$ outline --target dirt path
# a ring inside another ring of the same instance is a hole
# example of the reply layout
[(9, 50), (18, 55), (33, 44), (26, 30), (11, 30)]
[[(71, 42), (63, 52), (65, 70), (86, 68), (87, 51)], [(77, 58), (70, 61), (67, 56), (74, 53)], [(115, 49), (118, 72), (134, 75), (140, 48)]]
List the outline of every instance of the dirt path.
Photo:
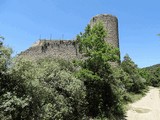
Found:
[(129, 105), (129, 110), (127, 111), (127, 115), (126, 119), (129, 120), (160, 120), (160, 89), (151, 87), (149, 92), (147, 93), (145, 97), (144, 97), (140, 100), (134, 103)]

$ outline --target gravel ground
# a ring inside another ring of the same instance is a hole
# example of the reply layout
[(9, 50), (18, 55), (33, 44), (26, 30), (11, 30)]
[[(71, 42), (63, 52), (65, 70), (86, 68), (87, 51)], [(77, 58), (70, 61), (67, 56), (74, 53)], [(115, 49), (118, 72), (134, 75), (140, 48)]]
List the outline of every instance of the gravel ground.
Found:
[(129, 120), (160, 120), (160, 89), (156, 88), (150, 87), (150, 89), (148, 93), (147, 93), (145, 97), (144, 97), (140, 100), (136, 102), (129, 105), (129, 110), (127, 112), (126, 117), (127, 115), (126, 119)]

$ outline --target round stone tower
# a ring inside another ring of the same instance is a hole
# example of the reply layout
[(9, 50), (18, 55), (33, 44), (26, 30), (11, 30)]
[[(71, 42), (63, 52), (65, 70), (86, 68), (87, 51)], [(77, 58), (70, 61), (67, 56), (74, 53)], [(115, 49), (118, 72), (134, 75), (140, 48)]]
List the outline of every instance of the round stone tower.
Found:
[(111, 43), (114, 47), (118, 47), (119, 49), (119, 42), (118, 27), (118, 21), (117, 17), (107, 14), (102, 14), (98, 15), (92, 18), (90, 22), (91, 28), (95, 23), (100, 22), (102, 22), (104, 25), (105, 30), (106, 28), (107, 34), (107, 38), (106, 36), (105, 41), (109, 43), (110, 45)]

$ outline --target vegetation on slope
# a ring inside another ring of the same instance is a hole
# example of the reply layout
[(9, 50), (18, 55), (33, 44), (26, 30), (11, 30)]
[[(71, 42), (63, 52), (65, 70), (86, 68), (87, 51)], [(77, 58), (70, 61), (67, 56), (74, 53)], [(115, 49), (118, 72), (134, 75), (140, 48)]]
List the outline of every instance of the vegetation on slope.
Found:
[(87, 93), (86, 99), (88, 103), (87, 111), (87, 115), (92, 117), (103, 116), (109, 117), (109, 118), (113, 116), (118, 116), (123, 115), (124, 110), (123, 112), (122, 97), (122, 89), (117, 86), (121, 86), (121, 82), (113, 76), (113, 71), (109, 62), (115, 62), (119, 61), (119, 58), (118, 53), (119, 53), (118, 49), (114, 48), (110, 45), (106, 43), (104, 39), (106, 35), (106, 31), (104, 30), (103, 25), (102, 23), (98, 23), (91, 29), (90, 26), (86, 26), (85, 32), (77, 37), (78, 40), (80, 45), (80, 51), (86, 58), (81, 64), (82, 69), (78, 72), (78, 78), (85, 82), (84, 83), (86, 88), (86, 95)]
[(3, 120), (74, 120), (101, 119), (106, 119), (117, 120), (122, 118), (125, 112), (124, 106), (127, 102), (133, 100), (130, 96), (131, 92), (133, 94), (142, 93), (148, 84), (147, 80), (145, 80), (145, 72), (139, 70), (135, 64), (128, 55), (124, 57), (124, 59), (120, 65), (119, 60), (120, 62), (119, 54), (119, 50), (113, 47), (104, 41), (104, 39), (107, 34), (104, 28), (102, 23), (98, 23), (92, 28), (89, 26), (86, 27), (85, 32), (77, 36), (80, 48), (80, 52), (84, 55), (84, 59), (77, 61), (69, 61), (46, 58), (33, 62), (25, 59), (11, 60), (10, 56), (12, 51), (4, 46), (3, 45), (3, 41), (0, 41), (0, 111), (0, 118)]
[(140, 73), (142, 77), (143, 76), (147, 81), (148, 85), (154, 86), (155, 87), (159, 87), (160, 85), (160, 64), (156, 64), (158, 65), (155, 65), (148, 67), (140, 69)]

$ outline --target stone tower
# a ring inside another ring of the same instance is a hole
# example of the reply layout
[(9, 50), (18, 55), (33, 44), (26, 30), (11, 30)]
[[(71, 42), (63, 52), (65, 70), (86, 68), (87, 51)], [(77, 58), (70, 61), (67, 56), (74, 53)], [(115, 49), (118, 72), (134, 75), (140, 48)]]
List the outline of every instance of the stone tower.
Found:
[(97, 22), (99, 22), (99, 21), (103, 23), (104, 25), (105, 30), (106, 28), (107, 34), (107, 38), (106, 36), (105, 41), (111, 44), (115, 47), (118, 47), (119, 49), (119, 39), (118, 35), (119, 37), (118, 32), (118, 21), (117, 17), (107, 14), (101, 14), (96, 16), (95, 16), (91, 19), (90, 23), (91, 27)]
[[(31, 60), (33, 59), (34, 60), (46, 57), (58, 58), (62, 59), (71, 60), (76, 59), (80, 59), (84, 57), (79, 53), (78, 45), (76, 41), (72, 40), (49, 40), (45, 39), (37, 42), (31, 47), (28, 49), (20, 53), (18, 56), (27, 58)], [(118, 29), (118, 21), (116, 17), (108, 14), (101, 14), (92, 18), (90, 22), (91, 28), (96, 22), (100, 21), (104, 24), (104, 28), (105, 28), (107, 32), (107, 36), (105, 39), (105, 41), (109, 43), (115, 47), (118, 47), (119, 49)], [(116, 64), (115, 62), (114, 64)]]

